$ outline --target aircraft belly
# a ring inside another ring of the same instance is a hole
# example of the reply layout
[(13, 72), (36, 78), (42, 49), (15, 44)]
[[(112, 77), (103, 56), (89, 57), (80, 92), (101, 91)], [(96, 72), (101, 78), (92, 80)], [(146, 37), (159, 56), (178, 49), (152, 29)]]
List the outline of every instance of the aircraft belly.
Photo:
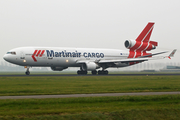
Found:
[(59, 66), (66, 67), (77, 66), (76, 63), (76, 59), (65, 57), (63, 58), (57, 58), (49, 59), (47, 60), (47, 64), (50, 66)]

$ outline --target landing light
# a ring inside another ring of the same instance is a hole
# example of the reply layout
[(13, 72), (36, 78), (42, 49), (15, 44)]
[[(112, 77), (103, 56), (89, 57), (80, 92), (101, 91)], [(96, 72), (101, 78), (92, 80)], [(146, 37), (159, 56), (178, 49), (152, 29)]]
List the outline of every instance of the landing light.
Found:
[(66, 62), (69, 62), (67, 59)]
[(26, 60), (23, 60), (23, 62), (26, 62)]

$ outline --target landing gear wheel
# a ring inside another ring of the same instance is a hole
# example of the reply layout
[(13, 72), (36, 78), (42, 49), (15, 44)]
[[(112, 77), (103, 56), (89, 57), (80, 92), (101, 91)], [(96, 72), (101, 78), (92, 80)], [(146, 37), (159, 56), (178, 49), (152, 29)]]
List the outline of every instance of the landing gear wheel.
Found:
[(25, 73), (26, 75), (30, 75), (29, 68), (31, 67), (27, 67), (27, 69)]
[(102, 71), (100, 69), (98, 72), (98, 75), (102, 75)]
[(24, 72), (27, 74), (25, 75), (30, 75), (30, 72), (28, 71)]
[(98, 75), (108, 75), (108, 71), (107, 70), (103, 71), (105, 70), (99, 70), (98, 73)]
[(98, 71), (94, 70), (90, 72), (92, 72), (92, 75), (96, 75), (98, 73), (96, 72)]
[(87, 71), (83, 71), (79, 70), (77, 72), (78, 75), (87, 75)]
[(104, 72), (105, 75), (108, 75), (108, 71), (106, 69)]

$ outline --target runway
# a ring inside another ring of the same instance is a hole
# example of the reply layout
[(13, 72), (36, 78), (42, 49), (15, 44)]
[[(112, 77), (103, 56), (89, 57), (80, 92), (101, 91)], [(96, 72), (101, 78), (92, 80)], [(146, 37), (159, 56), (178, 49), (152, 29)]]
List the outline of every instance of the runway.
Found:
[(108, 93), (92, 94), (78, 94), (62, 95), (38, 95), (22, 96), (0, 96), (0, 99), (37, 99), (52, 98), (71, 98), (86, 97), (96, 97), (111, 96), (138, 96), (153, 95), (169, 95), (180, 94), (180, 91), (176, 92), (147, 92), (131, 93)]
[(180, 73), (171, 73), (173, 74), (169, 73), (165, 74), (166, 73), (146, 73), (148, 74), (144, 73), (142, 74), (115, 74), (101, 75), (94, 75), (90, 74), (84, 75), (70, 74), (33, 74), (29, 75), (21, 74), (7, 74), (5, 75), (1, 74), (0, 77), (32, 77), (32, 76), (36, 77), (36, 76), (40, 77), (43, 76), (41, 77), (46, 76), (167, 76), (176, 75), (180, 75)]

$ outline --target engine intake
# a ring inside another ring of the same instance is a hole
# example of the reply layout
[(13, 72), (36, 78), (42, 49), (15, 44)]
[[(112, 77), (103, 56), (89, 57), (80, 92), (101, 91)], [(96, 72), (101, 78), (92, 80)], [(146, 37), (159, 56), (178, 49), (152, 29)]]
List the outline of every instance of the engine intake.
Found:
[(136, 41), (132, 40), (126, 40), (125, 43), (124, 43), (126, 48), (129, 49), (135, 45), (136, 43)]

